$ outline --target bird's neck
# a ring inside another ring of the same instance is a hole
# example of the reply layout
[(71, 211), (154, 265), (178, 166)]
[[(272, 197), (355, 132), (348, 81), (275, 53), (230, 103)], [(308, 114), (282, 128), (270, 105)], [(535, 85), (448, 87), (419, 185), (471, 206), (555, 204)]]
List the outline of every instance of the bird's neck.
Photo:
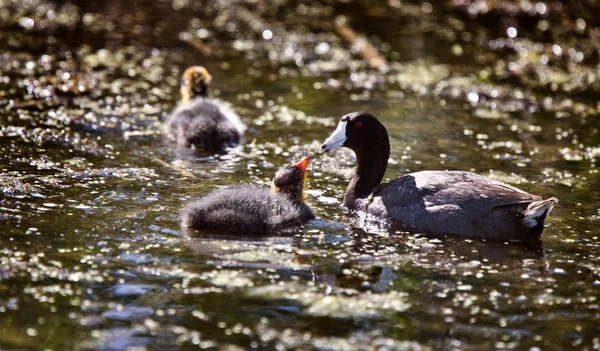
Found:
[(208, 97), (208, 87), (205, 85), (198, 85), (196, 86), (189, 87), (185, 88), (183, 86), (180, 90), (181, 96), (181, 101), (185, 103), (186, 103), (196, 98), (201, 97), (205, 98)]
[(283, 188), (278, 187), (273, 183), (271, 183), (270, 190), (272, 194), (280, 194), (286, 197), (292, 201), (297, 204), (304, 202), (303, 182), (299, 189), (294, 185), (287, 186)]
[(356, 155), (356, 159), (357, 163), (355, 173), (351, 179), (346, 192), (344, 200), (344, 205), (349, 208), (353, 208), (357, 201), (368, 197), (376, 186), (379, 185), (385, 173), (390, 153), (389, 138), (385, 137), (366, 146), (363, 145), (360, 149), (353, 149)]

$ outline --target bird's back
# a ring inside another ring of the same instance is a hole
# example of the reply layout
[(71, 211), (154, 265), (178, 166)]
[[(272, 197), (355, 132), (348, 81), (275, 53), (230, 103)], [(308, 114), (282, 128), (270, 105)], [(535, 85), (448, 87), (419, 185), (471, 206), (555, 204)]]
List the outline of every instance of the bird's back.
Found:
[(204, 149), (211, 150), (217, 150), (237, 145), (240, 141), (245, 128), (238, 115), (225, 103), (217, 99), (198, 97), (185, 104), (180, 105), (170, 114), (166, 123), (167, 135), (170, 140), (174, 141), (181, 147), (188, 147), (193, 146)]
[(310, 209), (305, 203), (295, 203), (283, 195), (273, 194), (266, 187), (254, 185), (223, 189), (209, 194), (185, 207), (182, 214), (182, 226), (186, 228), (219, 230), (227, 232), (266, 234), (286, 227), (299, 225), (306, 221), (315, 218)]
[[(436, 234), (449, 233), (472, 237), (480, 237), (510, 239), (526, 239), (540, 235), (545, 217), (556, 202), (556, 199), (543, 200), (538, 196), (530, 194), (510, 185), (489, 179), (470, 172), (450, 171), (423, 171), (403, 176), (381, 187), (376, 193), (367, 210), (369, 214), (386, 217), (394, 224), (409, 228), (417, 228), (421, 231)], [(367, 205), (368, 200), (364, 200), (363, 207)]]

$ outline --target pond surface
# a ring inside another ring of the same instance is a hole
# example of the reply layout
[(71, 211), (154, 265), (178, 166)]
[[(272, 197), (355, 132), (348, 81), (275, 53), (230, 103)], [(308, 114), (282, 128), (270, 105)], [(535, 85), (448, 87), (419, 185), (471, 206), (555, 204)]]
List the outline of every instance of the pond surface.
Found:
[[(597, 166), (599, 156), (600, 22), (594, 2), (483, 2), (457, 1), (443, 5), (412, 1), (276, 1), (110, 1), (88, 2), (0, 1), (0, 349), (158, 350), (189, 349), (318, 349), (327, 350), (518, 349), (525, 350), (600, 349), (600, 177)], [(389, 180), (411, 171), (432, 169), (471, 170), (544, 197), (556, 196), (560, 201), (549, 217), (541, 242), (525, 243), (443, 238), (349, 226), (341, 202), (354, 162), (348, 149), (318, 157), (311, 163), (307, 199), (319, 218), (289, 236), (188, 238), (179, 230), (179, 209), (194, 198), (218, 188), (243, 183), (268, 184), (278, 166), (316, 152), (343, 114), (358, 110), (370, 111), (385, 123), (392, 139), (392, 159), (386, 175)], [(198, 155), (168, 147), (161, 134), (161, 121), (177, 105), (179, 77), (186, 66), (202, 64), (213, 74), (213, 94), (233, 105), (249, 128), (244, 145), (226, 155)]]

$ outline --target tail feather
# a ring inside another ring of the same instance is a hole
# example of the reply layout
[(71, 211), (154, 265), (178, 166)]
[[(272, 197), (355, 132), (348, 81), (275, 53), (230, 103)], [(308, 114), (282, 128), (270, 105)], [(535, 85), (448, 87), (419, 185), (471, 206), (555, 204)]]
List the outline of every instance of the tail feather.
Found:
[(555, 197), (544, 200), (537, 201), (530, 203), (526, 210), (524, 214), (523, 223), (525, 226), (531, 228), (533, 231), (541, 233), (543, 229), (544, 220), (558, 201)]

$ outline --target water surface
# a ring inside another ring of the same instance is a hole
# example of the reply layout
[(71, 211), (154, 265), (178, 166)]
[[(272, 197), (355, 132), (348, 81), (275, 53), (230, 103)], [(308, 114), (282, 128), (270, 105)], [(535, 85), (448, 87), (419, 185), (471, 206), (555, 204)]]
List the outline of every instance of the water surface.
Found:
[[(598, 113), (600, 25), (592, 2), (483, 3), (458, 1), (444, 5), (408, 1), (383, 3), (319, 1), (239, 2), (139, 1), (131, 2), (0, 1), (0, 202), (0, 349), (164, 350), (171, 349), (321, 349), (325, 350), (392, 349), (600, 349), (600, 231), (599, 120)], [(386, 175), (389, 180), (407, 172), (431, 169), (471, 170), (542, 196), (560, 198), (539, 243), (523, 243), (431, 237), (348, 225), (341, 200), (355, 160), (348, 150), (318, 157), (311, 163), (307, 199), (319, 218), (292, 235), (277, 237), (238, 237), (188, 238), (179, 230), (179, 209), (187, 202), (217, 188), (243, 183), (268, 184), (278, 166), (316, 152), (343, 114), (357, 110), (369, 110), (385, 123), (392, 139), (392, 159)], [(223, 156), (203, 155), (172, 149), (162, 141), (160, 125), (167, 113), (177, 104), (179, 78), (185, 66), (203, 64), (214, 77), (214, 95), (231, 103), (249, 127), (243, 147)], [(357, 42), (350, 43), (342, 28), (350, 28), (379, 52), (373, 60)]]

